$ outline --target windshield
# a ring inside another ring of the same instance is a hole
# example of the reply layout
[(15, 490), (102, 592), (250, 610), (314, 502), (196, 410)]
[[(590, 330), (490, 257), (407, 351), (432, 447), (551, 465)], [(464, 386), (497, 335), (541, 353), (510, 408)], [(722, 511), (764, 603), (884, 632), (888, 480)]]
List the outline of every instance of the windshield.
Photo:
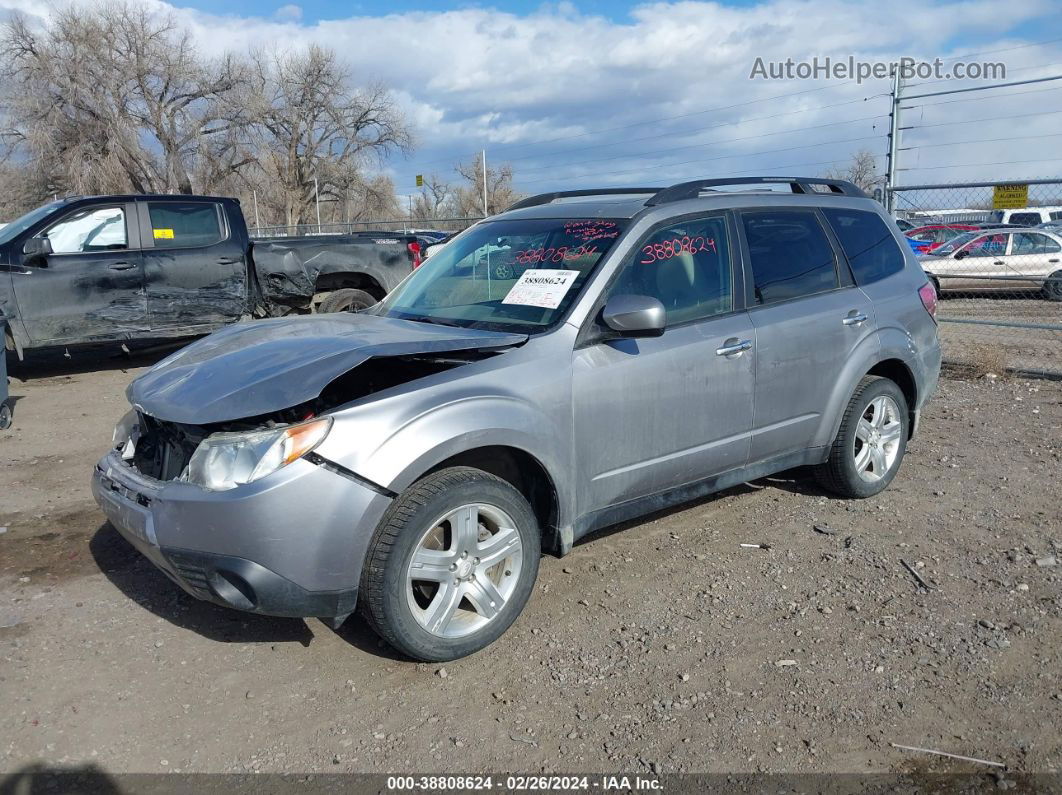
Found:
[(0, 245), (8, 243), (28, 228), (47, 216), (63, 205), (64, 201), (54, 201), (36, 208), (0, 229)]
[(946, 255), (954, 252), (971, 241), (982, 233), (978, 231), (968, 231), (957, 235), (943, 245), (938, 248), (934, 253), (941, 255)]
[(489, 221), (478, 224), (443, 246), (377, 305), (368, 311), (376, 315), (471, 328), (529, 333), (541, 332), (559, 322), (580, 292), (599, 261), (619, 237), (626, 225), (627, 219), (538, 219)]

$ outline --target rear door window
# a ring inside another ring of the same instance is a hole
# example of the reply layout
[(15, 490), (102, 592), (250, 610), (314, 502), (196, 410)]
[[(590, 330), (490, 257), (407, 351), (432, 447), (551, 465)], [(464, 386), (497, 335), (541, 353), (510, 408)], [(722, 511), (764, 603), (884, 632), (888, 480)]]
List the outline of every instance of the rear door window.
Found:
[(834, 250), (816, 215), (808, 211), (748, 211), (741, 215), (750, 256), (756, 304), (770, 304), (836, 289), (839, 285)]
[(1025, 213), (1013, 213), (1010, 217), (1009, 222), (1013, 224), (1024, 225), (1035, 225), (1041, 223), (1042, 219), (1040, 213), (1023, 212)]
[(154, 248), (177, 248), (209, 246), (222, 241), (225, 236), (222, 225), (219, 205), (211, 202), (148, 202), (148, 208)]
[(890, 230), (885, 223), (876, 213), (835, 208), (823, 210), (852, 268), (857, 284), (870, 284), (904, 269), (905, 259)]

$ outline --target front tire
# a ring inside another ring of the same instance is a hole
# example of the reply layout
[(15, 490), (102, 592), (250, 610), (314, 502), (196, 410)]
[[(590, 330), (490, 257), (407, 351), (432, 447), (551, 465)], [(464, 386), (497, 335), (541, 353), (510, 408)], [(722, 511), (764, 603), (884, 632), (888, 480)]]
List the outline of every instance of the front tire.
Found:
[(904, 456), (909, 432), (908, 406), (904, 394), (894, 382), (886, 378), (867, 376), (859, 382), (845, 410), (836, 439), (831, 447), (828, 460), (815, 468), (816, 479), (825, 489), (847, 498), (866, 498), (882, 492), (895, 477)]
[(1062, 301), (1062, 270), (1051, 273), (1044, 284), (1043, 290), (1045, 298), (1050, 301)]
[(452, 467), (426, 476), (397, 498), (385, 515), (370, 544), (360, 590), (362, 610), (379, 635), (402, 653), (421, 661), (449, 661), (482, 650), (503, 634), (521, 613), (532, 592), (539, 565), (541, 538), (537, 521), (527, 501), (511, 484), (489, 473), (469, 467)]

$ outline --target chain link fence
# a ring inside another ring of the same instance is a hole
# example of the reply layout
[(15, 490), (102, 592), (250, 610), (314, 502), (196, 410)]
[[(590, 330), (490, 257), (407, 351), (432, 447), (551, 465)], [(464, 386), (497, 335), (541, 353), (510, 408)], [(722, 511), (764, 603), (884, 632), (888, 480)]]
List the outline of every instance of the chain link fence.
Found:
[(355, 222), (267, 226), (252, 226), (249, 231), (252, 238), (270, 238), (325, 235), (344, 235), (383, 232), (396, 233), (414, 231), (460, 232), (479, 221), (482, 217), (462, 217), (428, 220), (412, 219), (399, 219), (360, 221)]
[[(906, 233), (940, 295), (938, 314), (945, 361), (950, 364), (975, 368), (979, 371), (1001, 373), (1006, 370), (1062, 377), (1062, 180), (1029, 180), (1016, 184), (974, 183), (909, 186), (890, 189), (893, 215), (916, 225)], [(1008, 209), (993, 209), (1004, 203)]]

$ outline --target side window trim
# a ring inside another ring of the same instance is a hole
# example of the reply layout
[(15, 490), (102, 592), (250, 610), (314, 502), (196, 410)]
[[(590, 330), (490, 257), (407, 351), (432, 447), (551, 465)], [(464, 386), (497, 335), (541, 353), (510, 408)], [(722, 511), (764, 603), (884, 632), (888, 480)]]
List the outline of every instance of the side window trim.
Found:
[[(221, 236), (218, 240), (208, 244), (195, 246), (158, 246), (159, 251), (195, 250), (209, 248), (229, 241), (232, 237), (232, 232), (228, 223), (228, 218), (220, 202), (206, 200), (190, 199), (186, 201), (176, 201), (170, 202), (154, 201), (158, 204), (182, 203), (212, 205), (218, 218), (218, 225)], [(153, 233), (149, 234), (149, 230), (153, 230), (150, 214), (149, 204), (153, 201), (149, 199), (143, 199), (137, 201), (137, 215), (142, 231), (143, 249), (156, 249)]]
[(57, 257), (80, 256), (107, 254), (113, 255), (122, 251), (134, 251), (139, 250), (139, 231), (133, 211), (134, 207), (133, 203), (121, 202), (105, 202), (98, 204), (85, 204), (70, 208), (58, 219), (45, 223), (35, 232), (29, 235), (26, 239), (40, 237), (69, 218), (76, 213), (88, 209), (95, 210), (116, 208), (122, 211), (126, 235), (126, 247), (122, 249), (114, 249), (95, 251), (79, 251), (55, 252), (50, 256)]
[(613, 287), (620, 278), (630, 263), (629, 259), (639, 255), (644, 244), (656, 233), (662, 229), (684, 222), (713, 218), (723, 218), (728, 237), (728, 251), (731, 275), (731, 293), (732, 305), (730, 311), (673, 324), (669, 323), (665, 331), (690, 325), (705, 322), (732, 315), (745, 310), (744, 291), (744, 264), (741, 260), (735, 236), (736, 226), (733, 212), (729, 210), (713, 210), (688, 213), (671, 217), (654, 224), (642, 233), (624, 257), (619, 267), (612, 273), (602, 289), (580, 332), (576, 348), (580, 347), (585, 336), (597, 326), (599, 317)]
[[(854, 281), (850, 284), (845, 284), (841, 277), (841, 259), (844, 255), (828, 224), (817, 207), (797, 207), (787, 206), (766, 208), (762, 207), (742, 207), (735, 210), (739, 244), (742, 250), (742, 261), (744, 269), (745, 295), (745, 303), (748, 311), (766, 308), (822, 295), (855, 286)], [(759, 303), (755, 296), (755, 276), (753, 272), (751, 254), (745, 230), (743, 219), (745, 215), (764, 211), (775, 212), (787, 212), (809, 214), (813, 216), (822, 228), (834, 256), (834, 270), (837, 281), (837, 286), (828, 290), (808, 294), (766, 304)], [(843, 261), (847, 270), (851, 273), (846, 256)]]

